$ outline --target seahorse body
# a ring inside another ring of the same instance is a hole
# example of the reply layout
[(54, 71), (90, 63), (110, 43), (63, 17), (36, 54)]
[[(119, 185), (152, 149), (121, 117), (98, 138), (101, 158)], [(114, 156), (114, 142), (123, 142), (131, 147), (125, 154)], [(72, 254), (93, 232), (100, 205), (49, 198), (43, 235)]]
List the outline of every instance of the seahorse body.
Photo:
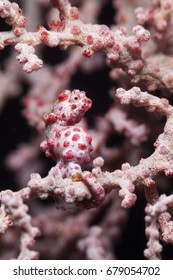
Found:
[(48, 157), (54, 158), (62, 172), (64, 177), (71, 177), (75, 180), (80, 180), (80, 176), (81, 170), (80, 164), (88, 162), (90, 159), (90, 153), (92, 150), (92, 138), (88, 135), (84, 129), (79, 127), (75, 127), (75, 124), (79, 122), (85, 113), (91, 106), (92, 102), (86, 95), (84, 91), (76, 90), (71, 91), (65, 90), (59, 94), (58, 99), (54, 104), (52, 109), (50, 113), (44, 115), (44, 120), (46, 128), (46, 138), (41, 144), (42, 149)]

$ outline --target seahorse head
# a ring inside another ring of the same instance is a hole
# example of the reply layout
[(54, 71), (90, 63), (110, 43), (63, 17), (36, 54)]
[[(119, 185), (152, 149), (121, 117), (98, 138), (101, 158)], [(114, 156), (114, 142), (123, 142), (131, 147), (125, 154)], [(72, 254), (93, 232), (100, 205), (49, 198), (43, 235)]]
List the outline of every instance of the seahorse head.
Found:
[(87, 110), (91, 107), (92, 103), (91, 99), (90, 99), (86, 97), (86, 93), (77, 89), (76, 89), (72, 91), (68, 90), (65, 90), (60, 93), (57, 100), (54, 104), (50, 113), (44, 116), (44, 120), (47, 125), (50, 123), (57, 122), (62, 126), (67, 125), (72, 125), (79, 122), (84, 115)]

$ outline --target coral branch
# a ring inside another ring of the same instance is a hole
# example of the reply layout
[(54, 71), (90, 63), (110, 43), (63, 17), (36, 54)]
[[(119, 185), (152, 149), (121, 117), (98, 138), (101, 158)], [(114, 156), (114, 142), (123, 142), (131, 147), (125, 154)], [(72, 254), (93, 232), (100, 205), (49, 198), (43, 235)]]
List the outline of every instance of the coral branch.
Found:
[(90, 229), (90, 232), (89, 232), (87, 237), (82, 240), (79, 241), (77, 245), (80, 250), (86, 252), (87, 259), (94, 260), (108, 259), (112, 259), (112, 256), (109, 251), (109, 247), (102, 233), (102, 232), (101, 228), (95, 226)]
[(147, 244), (148, 249), (146, 249), (144, 253), (147, 258), (150, 259), (160, 259), (160, 252), (162, 251), (162, 247), (160, 243), (159, 242), (159, 237), (160, 235), (159, 230), (159, 226), (161, 230), (161, 234), (164, 241), (169, 243), (173, 243), (173, 222), (171, 221), (171, 217), (169, 213), (165, 211), (167, 211), (168, 207), (172, 207), (173, 203), (173, 196), (171, 195), (167, 197), (166, 195), (161, 195), (157, 201), (157, 202), (152, 205), (147, 205), (146, 210), (145, 210), (147, 215), (145, 221), (146, 219), (146, 234), (149, 239), (149, 240)]
[(35, 242), (35, 237), (39, 235), (40, 233), (39, 229), (32, 226), (31, 223), (31, 217), (27, 214), (28, 208), (23, 202), (22, 198), (19, 196), (10, 191), (3, 191), (5, 192), (1, 192), (1, 207), (4, 207), (5, 212), (9, 215), (10, 215), (13, 222), (16, 227), (20, 229), (21, 234), (20, 245), (20, 253), (18, 257), (18, 259), (38, 259), (38, 252), (33, 251), (31, 250)]
[[(173, 197), (171, 189), (171, 177), (173, 177), (173, 109), (171, 97), (173, 90), (173, 38), (172, 34), (173, 22), (173, 5), (171, 0), (121, 0), (92, 0), (50, 0), (16, 1), (0, 0), (0, 40), (1, 62), (0, 75), (1, 143), (1, 168), (2, 188), (0, 192), (0, 220), (1, 246), (0, 259), (16, 258), (21, 259), (39, 259), (59, 259), (112, 259), (118, 257), (115, 246), (120, 239), (129, 212), (124, 209), (134, 206), (134, 213), (129, 217), (140, 215), (136, 199), (142, 199), (142, 204), (146, 202), (145, 232), (148, 240), (144, 254), (146, 259), (162, 259), (163, 243), (173, 244), (173, 222), (172, 217)], [(131, 258), (139, 258), (134, 252), (135, 246), (129, 242)], [(135, 241), (139, 230), (138, 226), (130, 233)], [(119, 244), (126, 259), (124, 244)], [(39, 201), (49, 198), (48, 204)], [(35, 242), (41, 232), (43, 236)], [(112, 67), (109, 77), (105, 77)], [(125, 236), (130, 240), (129, 232)], [(41, 150), (47, 156), (41, 155)], [(15, 2), (19, 2), (22, 8)]]

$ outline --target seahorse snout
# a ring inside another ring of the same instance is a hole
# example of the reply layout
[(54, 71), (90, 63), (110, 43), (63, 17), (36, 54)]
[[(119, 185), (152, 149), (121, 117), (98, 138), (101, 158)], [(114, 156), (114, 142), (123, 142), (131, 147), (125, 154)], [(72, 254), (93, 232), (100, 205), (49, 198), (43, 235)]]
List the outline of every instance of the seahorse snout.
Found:
[(82, 104), (83, 102), (82, 109), (86, 111), (92, 106), (92, 100), (86, 97), (82, 99)]

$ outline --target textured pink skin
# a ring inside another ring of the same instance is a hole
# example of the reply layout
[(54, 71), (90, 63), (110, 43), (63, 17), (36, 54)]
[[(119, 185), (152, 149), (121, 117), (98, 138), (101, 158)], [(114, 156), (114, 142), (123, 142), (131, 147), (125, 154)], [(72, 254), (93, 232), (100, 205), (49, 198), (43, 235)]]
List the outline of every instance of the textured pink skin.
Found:
[(81, 173), (80, 163), (87, 163), (90, 159), (90, 152), (92, 151), (92, 147), (91, 143), (92, 139), (83, 129), (79, 127), (75, 127), (74, 124), (80, 121), (86, 111), (90, 108), (92, 103), (90, 99), (86, 97), (85, 93), (84, 91), (74, 90), (73, 91), (65, 90), (58, 95), (58, 100), (54, 104), (51, 113), (44, 115), (44, 119), (46, 127), (46, 140), (41, 143), (41, 147), (42, 149), (48, 157), (53, 157), (55, 161), (59, 164), (59, 168), (64, 171), (64, 177), (72, 177), (76, 174)]
[[(30, 217), (27, 213), (28, 209), (26, 203), (30, 200), (37, 197), (44, 198), (51, 196), (63, 198), (68, 203), (75, 203), (86, 209), (99, 206), (103, 201), (105, 196), (110, 190), (118, 188), (123, 207), (131, 207), (137, 199), (134, 188), (144, 186), (145, 196), (148, 203), (145, 210), (146, 214), (146, 235), (148, 239), (147, 248), (144, 253), (147, 259), (160, 259), (162, 248), (160, 238), (169, 243), (173, 243), (173, 223), (168, 211), (173, 205), (173, 195), (158, 195), (156, 187), (155, 179), (161, 172), (168, 176), (173, 176), (173, 152), (172, 143), (173, 131), (172, 127), (173, 121), (173, 108), (166, 99), (153, 96), (137, 87), (129, 89), (129, 84), (121, 80), (122, 88), (117, 89), (116, 96), (122, 105), (142, 106), (149, 112), (155, 112), (166, 117), (166, 121), (163, 133), (159, 135), (154, 144), (155, 150), (148, 158), (142, 159), (135, 167), (125, 162), (119, 169), (112, 172), (105, 171), (104, 161), (100, 156), (93, 161), (93, 169), (89, 171), (82, 171), (80, 164), (89, 161), (89, 157), (92, 150), (91, 139), (83, 129), (75, 125), (89, 108), (90, 102), (83, 96), (81, 100), (82, 105), (70, 101), (67, 90), (59, 95), (59, 103), (54, 105), (52, 112), (44, 116), (46, 127), (46, 140), (42, 142), (42, 147), (47, 156), (52, 156), (56, 162), (56, 166), (51, 169), (47, 177), (43, 178), (38, 174), (32, 174), (27, 187), (17, 192), (7, 190), (0, 193), (0, 232), (3, 233), (13, 225), (21, 231), (21, 250), (18, 259), (34, 259), (38, 257), (38, 253), (31, 250), (35, 241), (35, 237), (39, 234), (39, 230), (31, 225)], [(124, 26), (116, 26), (114, 31), (104, 25), (85, 23), (80, 18), (79, 10), (71, 5), (68, 0), (51, 0), (52, 5), (59, 10), (60, 17), (58, 23), (48, 23), (50, 30), (40, 25), (36, 32), (29, 32), (25, 29), (27, 21), (17, 4), (5, 0), (0, 2), (0, 15), (11, 27), (11, 31), (1, 32), (0, 49), (8, 45), (14, 45), (18, 53), (17, 59), (22, 64), (25, 72), (30, 73), (41, 68), (44, 64), (35, 54), (35, 46), (42, 44), (52, 47), (59, 46), (65, 49), (70, 46), (76, 44), (82, 47), (82, 55), (89, 58), (93, 56), (94, 52), (100, 51), (104, 53), (110, 64), (114, 67), (120, 67), (133, 83), (144, 82), (144, 87), (151, 91), (158, 89), (166, 89), (173, 93), (172, 56), (172, 14), (173, 6), (171, 0), (152, 0), (149, 8), (145, 7), (136, 9), (136, 15), (139, 25), (135, 26), (135, 22), (128, 28)], [(121, 120), (118, 124), (114, 121), (115, 109), (107, 115), (108, 120), (115, 126), (120, 125), (116, 131), (124, 131), (125, 135), (131, 138), (135, 137), (135, 143), (142, 141), (146, 131), (143, 127), (138, 136), (132, 130), (134, 123), (126, 121), (126, 116), (119, 114)], [(101, 233), (100, 229), (95, 228), (88, 232), (88, 237), (83, 240), (83, 247), (86, 252), (90, 252), (92, 244), (96, 245), (97, 239)], [(114, 1), (121, 11), (121, 5), (129, 7), (142, 1)], [(43, 103), (38, 101), (42, 98), (32, 97), (31, 108), (34, 103), (41, 107), (40, 114), (46, 111), (42, 107)], [(119, 14), (119, 22), (126, 22), (127, 14)], [(158, 48), (149, 43), (155, 40), (162, 41)], [(96, 250), (104, 249), (101, 238)], [(147, 22), (149, 31), (142, 27)], [(43, 87), (41, 94), (49, 85)], [(77, 109), (76, 116), (71, 113)], [(9, 86), (13, 86), (9, 78)], [(67, 87), (61, 84), (61, 89)], [(45, 104), (52, 102), (53, 98)], [(8, 83), (3, 86), (8, 88)], [(67, 76), (69, 72), (64, 70)], [(61, 109), (60, 104), (64, 104)], [(93, 254), (89, 254), (91, 259)], [(130, 25), (127, 21), (126, 25)]]

